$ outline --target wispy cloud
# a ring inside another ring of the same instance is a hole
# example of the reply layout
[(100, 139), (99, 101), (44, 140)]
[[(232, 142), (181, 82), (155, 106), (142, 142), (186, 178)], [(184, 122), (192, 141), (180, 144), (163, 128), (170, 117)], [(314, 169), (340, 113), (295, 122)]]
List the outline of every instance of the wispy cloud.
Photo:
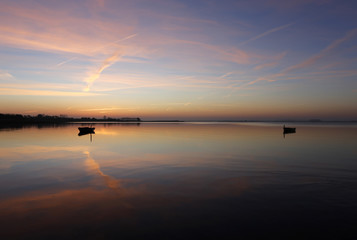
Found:
[(69, 59), (68, 59), (57, 64), (56, 63), (56, 67), (59, 67), (74, 60), (78, 58), (79, 57), (73, 57)]
[(254, 67), (254, 70), (260, 70), (265, 68), (272, 67), (276, 66), (278, 63), (279, 62), (269, 62), (271, 63), (266, 63), (258, 65)]
[[(130, 39), (138, 35), (139, 34), (132, 34), (128, 36), (123, 38), (109, 43), (99, 47), (91, 51), (91, 53), (87, 55), (92, 55), (100, 51), (101, 51), (106, 48), (111, 47), (114, 45), (115, 45), (120, 42)], [(73, 57), (56, 64), (56, 67), (59, 67), (72, 61), (78, 59), (78, 57)]]
[(6, 80), (13, 79), (14, 77), (13, 75), (6, 71), (0, 70), (0, 80)]
[(178, 102), (174, 103), (165, 103), (161, 105), (169, 105), (184, 106), (188, 106), (192, 104), (191, 102)]
[[(238, 64), (249, 64), (258, 60), (267, 57), (262, 55), (240, 49), (235, 47), (218, 45), (208, 43), (201, 41), (195, 41), (183, 39), (173, 38), (167, 38), (163, 37), (163, 38), (155, 40), (155, 44), (159, 44), (163, 46), (167, 45), (171, 46), (175, 46), (180, 51), (176, 53), (178, 59), (185, 52), (190, 58), (189, 60), (186, 56), (183, 60), (186, 62), (192, 59), (193, 60), (197, 62), (195, 59), (199, 56), (201, 61), (203, 56), (207, 57), (204, 62), (206, 63), (211, 59), (215, 59), (215, 61), (226, 61)], [(194, 48), (190, 47), (194, 45)]]
[(4, 88), (13, 89), (24, 89), (28, 90), (55, 91), (70, 91), (74, 89), (80, 89), (82, 85), (78, 84), (66, 83), (50, 83), (34, 81), (28, 81), (25, 85), (25, 83), (16, 82), (2, 83), (1, 82), (0, 87)]
[(220, 76), (219, 79), (224, 79), (232, 75), (233, 73), (234, 72), (230, 72), (226, 73)]
[[(132, 32), (132, 28), (119, 22), (108, 21), (104, 19), (87, 18), (79, 17), (75, 14), (69, 14), (66, 8), (70, 9), (78, 7), (78, 3), (72, 2), (67, 2), (57, 8), (49, 8), (36, 2), (30, 7), (25, 3), (22, 5), (12, 2), (0, 3), (0, 35), (1, 33), (0, 43), (6, 46), (10, 46), (23, 49), (28, 49), (49, 52), (73, 53), (87, 55), (99, 47), (108, 42), (112, 42), (120, 36), (125, 36)], [(91, 9), (83, 9), (85, 11)]]
[(336, 48), (344, 42), (348, 41), (349, 40), (357, 34), (357, 28), (355, 28), (346, 33), (342, 38), (337, 39), (334, 41), (332, 43), (322, 50), (317, 54), (305, 60), (300, 63), (289, 67), (283, 71), (284, 73), (291, 72), (289, 71), (300, 69), (309, 66), (313, 65), (316, 61), (322, 58), (328, 54), (331, 51)]
[(120, 39), (109, 43), (99, 47), (93, 50), (92, 52), (95, 53), (111, 46), (116, 45), (117, 45), (117, 43), (133, 38), (137, 36), (138, 34), (136, 33), (134, 34), (132, 34)]
[(122, 107), (124, 108), (116, 107), (107, 107), (103, 108), (97, 108), (85, 109), (81, 111), (90, 112), (102, 112), (100, 113), (111, 112), (117, 110), (135, 110), (135, 108), (128, 108)]
[(84, 96), (92, 96), (101, 95), (103, 94), (96, 93), (78, 92), (62, 91), (42, 90), (21, 89), (19, 88), (0, 88), (0, 95), (10, 95), (21, 96), (25, 95), (30, 96), (71, 96), (75, 97)]
[(294, 22), (292, 23), (287, 24), (277, 27), (273, 28), (262, 33), (245, 41), (240, 43), (240, 45), (244, 45), (252, 41), (254, 41), (261, 38), (266, 36), (272, 33), (282, 30), (291, 26), (296, 23)]
[[(288, 79), (292, 79), (285, 76), (295, 70), (302, 69), (304, 68), (313, 66), (318, 60), (324, 57), (333, 50), (339, 46), (343, 43), (349, 40), (356, 35), (357, 35), (357, 28), (356, 28), (349, 31), (342, 37), (333, 41), (333, 42), (323, 49), (318, 53), (303, 61), (299, 63), (286, 68), (282, 70), (278, 73), (268, 75), (260, 77), (254, 80), (247, 82), (236, 89), (240, 89), (253, 84), (264, 81), (271, 82), (273, 82), (283, 78)], [(350, 74), (350, 71), (348, 71), (348, 74)], [(306, 71), (305, 74), (309, 74)], [(302, 78), (301, 76), (297, 78)]]
[(119, 50), (115, 52), (109, 57), (104, 60), (101, 65), (95, 72), (85, 79), (85, 81), (87, 84), (86, 88), (83, 89), (83, 91), (89, 91), (95, 80), (97, 80), (100, 76), (101, 73), (107, 68), (116, 62), (119, 58), (121, 54), (121, 50)]
[[(85, 79), (85, 81), (87, 84), (86, 88), (82, 91), (89, 91), (95, 80), (97, 80), (100, 76), (101, 73), (107, 68), (114, 64), (123, 54), (123, 50), (121, 48), (115, 52), (110, 56), (103, 61), (101, 65), (95, 72)], [(136, 34), (132, 34), (124, 38), (118, 40), (114, 42), (109, 44), (110, 45), (123, 41), (130, 39), (138, 35)]]

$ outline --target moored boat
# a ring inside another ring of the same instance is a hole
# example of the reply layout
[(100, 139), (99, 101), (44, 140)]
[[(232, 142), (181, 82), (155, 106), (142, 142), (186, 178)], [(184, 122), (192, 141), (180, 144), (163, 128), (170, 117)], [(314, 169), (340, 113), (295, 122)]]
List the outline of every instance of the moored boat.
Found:
[(285, 127), (285, 126), (284, 124), (283, 129), (284, 134), (289, 133), (295, 133), (296, 132), (296, 128), (289, 127)]
[(93, 127), (78, 127), (79, 131), (82, 132), (92, 132), (96, 129)]
[(95, 134), (94, 129), (96, 128), (92, 127), (78, 127), (79, 132), (78, 135), (79, 136), (90, 134), (91, 138), (92, 141), (92, 134)]

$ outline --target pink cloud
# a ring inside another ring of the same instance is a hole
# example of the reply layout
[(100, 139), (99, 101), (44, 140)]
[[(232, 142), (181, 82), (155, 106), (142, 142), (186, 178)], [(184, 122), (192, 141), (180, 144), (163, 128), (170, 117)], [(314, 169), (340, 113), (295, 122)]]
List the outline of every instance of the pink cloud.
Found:
[(34, 90), (30, 89), (12, 88), (6, 88), (0, 87), (0, 95), (4, 95), (4, 96), (8, 95), (21, 96), (27, 95), (28, 96), (71, 96), (76, 97), (87, 96), (91, 96), (100, 95), (102, 94), (94, 93), (77, 92), (71, 91), (64, 91), (44, 90)]
[(118, 60), (122, 53), (122, 51), (120, 48), (119, 50), (115, 52), (110, 56), (103, 61), (101, 65), (95, 72), (85, 79), (86, 84), (87, 82), (87, 87), (83, 90), (85, 91), (89, 91), (95, 80), (97, 80), (102, 72), (103, 71), (107, 68), (113, 64)]
[(254, 70), (260, 70), (262, 69), (276, 66), (278, 63), (279, 62), (269, 62), (271, 63), (266, 63), (258, 65), (255, 67), (254, 66)]
[(109, 21), (102, 19), (87, 18), (77, 17), (68, 13), (68, 9), (50, 9), (40, 5), (30, 8), (8, 4), (0, 4), (0, 10), (3, 14), (0, 15), (0, 32), (2, 36), (0, 42), (2, 44), (20, 48), (38, 50), (43, 51), (80, 53), (78, 54), (90, 55), (94, 49), (131, 34), (133, 29), (131, 26)]

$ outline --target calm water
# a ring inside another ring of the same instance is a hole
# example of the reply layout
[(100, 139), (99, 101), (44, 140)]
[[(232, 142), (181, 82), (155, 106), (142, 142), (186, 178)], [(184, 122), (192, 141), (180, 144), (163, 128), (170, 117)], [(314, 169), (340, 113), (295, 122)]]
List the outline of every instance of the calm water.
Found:
[(95, 124), (96, 129), (91, 142), (90, 135), (78, 136), (78, 125), (67, 125), (59, 127), (31, 127), (19, 129), (0, 129), (0, 238), (12, 238), (109, 239), (148, 238), (182, 239), (214, 237), (218, 239), (233, 237), (256, 238), (276, 237), (286, 239), (308, 239), (316, 236), (337, 239), (356, 239), (357, 207), (357, 125), (295, 125), (298, 133), (283, 136), (281, 124), (197, 123), (161, 124), (144, 123), (140, 124)]

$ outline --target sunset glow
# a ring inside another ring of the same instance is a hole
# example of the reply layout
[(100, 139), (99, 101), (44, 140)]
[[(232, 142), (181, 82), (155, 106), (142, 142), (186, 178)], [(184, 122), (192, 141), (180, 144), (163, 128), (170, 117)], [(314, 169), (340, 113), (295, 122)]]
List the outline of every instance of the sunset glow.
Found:
[(263, 0), (243, 1), (217, 1), (140, 0), (126, 1), (103, 0), (69, 1), (21, 0), (17, 1), (1, 0), (0, 5), (0, 113), (38, 114), (101, 117), (139, 117), (145, 120), (162, 119), (197, 120), (263, 120), (290, 119), (357, 120), (357, 3), (350, 1), (305, 0), (299, 1), (267, 1)]

